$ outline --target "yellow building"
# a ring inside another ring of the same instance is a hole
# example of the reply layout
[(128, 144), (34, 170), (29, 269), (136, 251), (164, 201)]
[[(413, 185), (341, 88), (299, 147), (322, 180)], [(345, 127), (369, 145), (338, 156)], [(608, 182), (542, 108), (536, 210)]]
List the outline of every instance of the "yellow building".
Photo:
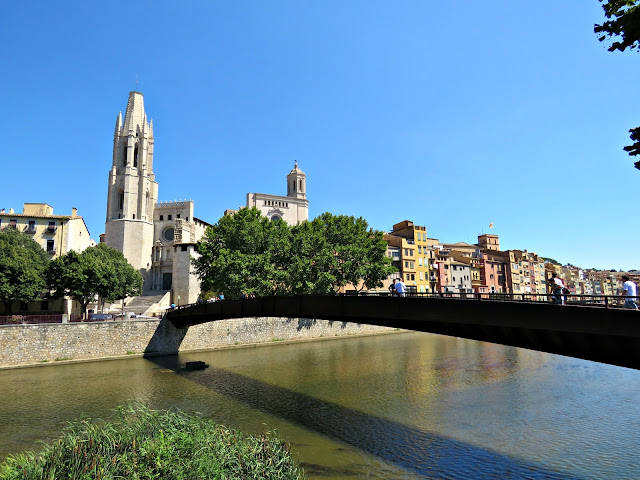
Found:
[[(72, 250), (80, 252), (96, 243), (91, 239), (83, 218), (77, 215), (77, 209), (73, 207), (71, 215), (54, 215), (52, 206), (42, 203), (24, 203), (23, 213), (15, 213), (13, 209), (0, 209), (0, 229), (14, 229), (31, 236), (49, 255), (51, 260)], [(53, 313), (76, 313), (80, 311), (79, 304), (66, 297), (62, 299), (52, 299), (48, 293), (43, 293), (42, 300), (28, 303), (15, 301), (12, 307), (12, 311), (21, 315), (45, 315)], [(0, 304), (0, 315), (5, 314), (4, 305)]]
[(52, 259), (64, 254), (71, 250), (82, 251), (86, 248), (96, 244), (91, 238), (83, 218), (77, 215), (77, 209), (73, 207), (71, 215), (54, 215), (52, 206), (42, 203), (25, 203), (23, 207), (23, 213), (16, 213), (11, 208), (7, 213), (4, 209), (0, 210), (0, 229), (13, 228), (29, 235), (50, 255)]
[(414, 225), (415, 224), (407, 219), (394, 225), (392, 231), (385, 235), (385, 239), (389, 244), (390, 247), (395, 247), (399, 249), (399, 261), (398, 265), (404, 282), (410, 289), (419, 293), (423, 293), (431, 291), (430, 284), (430, 274), (428, 244), (426, 227)]

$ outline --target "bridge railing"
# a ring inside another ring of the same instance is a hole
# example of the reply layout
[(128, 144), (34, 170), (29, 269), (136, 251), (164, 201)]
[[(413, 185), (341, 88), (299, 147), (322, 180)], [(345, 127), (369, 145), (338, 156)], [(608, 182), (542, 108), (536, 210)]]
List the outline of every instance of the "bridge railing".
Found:
[[(559, 305), (585, 306), (599, 308), (625, 308), (625, 304), (630, 300), (640, 307), (640, 296), (631, 297), (627, 296), (591, 294), (563, 294), (519, 293), (487, 292), (421, 292), (409, 291), (403, 295), (393, 292), (348, 291), (337, 295), (352, 296), (393, 297), (408, 298), (443, 299), (462, 301), (512, 302), (523, 303), (549, 303)], [(172, 310), (181, 310), (198, 304), (185, 304), (173, 308)], [(216, 300), (223, 303), (223, 300)]]
[[(552, 294), (530, 293), (476, 292), (406, 292), (403, 297), (436, 298), (463, 300), (467, 300), (503, 302), (518, 302), (535, 303), (544, 302), (562, 305), (576, 305), (607, 308), (623, 308), (627, 301), (632, 300), (636, 305), (640, 306), (640, 296), (627, 296), (611, 295), (589, 294)], [(385, 292), (359, 292), (358, 295), (381, 296), (401, 296), (397, 293)], [(357, 292), (347, 292), (346, 295), (355, 295)]]

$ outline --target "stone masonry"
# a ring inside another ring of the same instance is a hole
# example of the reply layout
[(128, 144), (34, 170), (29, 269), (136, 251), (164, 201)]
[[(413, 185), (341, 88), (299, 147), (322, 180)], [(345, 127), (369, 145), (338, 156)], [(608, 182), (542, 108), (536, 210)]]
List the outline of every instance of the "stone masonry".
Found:
[(185, 329), (176, 329), (169, 321), (153, 319), (83, 323), (0, 326), (0, 368), (24, 365), (42, 365), (71, 360), (97, 360), (144, 353), (158, 355), (199, 350), (214, 349), (237, 345), (310, 339), (335, 336), (377, 334), (391, 332), (391, 328), (323, 320), (288, 318), (243, 318), (206, 323)]

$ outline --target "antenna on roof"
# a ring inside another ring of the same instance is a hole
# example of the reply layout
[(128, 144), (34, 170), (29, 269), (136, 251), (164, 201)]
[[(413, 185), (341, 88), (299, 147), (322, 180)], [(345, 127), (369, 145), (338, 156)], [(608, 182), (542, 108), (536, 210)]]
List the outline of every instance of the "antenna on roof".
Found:
[(136, 72), (135, 89), (137, 91), (138, 91), (139, 85), (140, 81), (139, 83), (139, 77), (137, 73)]

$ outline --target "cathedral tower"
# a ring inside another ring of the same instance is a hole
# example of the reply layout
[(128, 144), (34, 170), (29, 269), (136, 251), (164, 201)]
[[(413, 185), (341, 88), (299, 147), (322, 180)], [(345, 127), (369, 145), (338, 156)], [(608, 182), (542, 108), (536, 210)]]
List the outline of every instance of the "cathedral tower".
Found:
[(298, 199), (306, 199), (306, 177), (305, 173), (300, 170), (298, 166), (297, 162), (295, 162), (294, 167), (291, 172), (287, 176), (287, 196), (292, 197)]
[(154, 235), (153, 216), (158, 194), (158, 188), (153, 171), (153, 122), (148, 122), (144, 107), (143, 95), (137, 91), (130, 92), (124, 119), (120, 112), (117, 118), (114, 137), (112, 166), (109, 175), (107, 210), (105, 230), (105, 240), (106, 244), (122, 252), (132, 266), (141, 271), (145, 280), (145, 289), (148, 289), (147, 272), (150, 267)]

